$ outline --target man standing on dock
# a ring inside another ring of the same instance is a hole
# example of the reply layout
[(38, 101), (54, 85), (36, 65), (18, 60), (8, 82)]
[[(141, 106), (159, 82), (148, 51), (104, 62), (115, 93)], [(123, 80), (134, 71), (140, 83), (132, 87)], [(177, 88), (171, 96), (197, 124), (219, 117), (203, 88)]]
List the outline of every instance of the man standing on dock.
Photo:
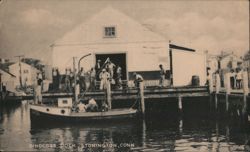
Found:
[(138, 75), (135, 71), (133, 74), (133, 75), (135, 79), (134, 81), (135, 87), (139, 87), (140, 82), (143, 82), (143, 78), (139, 73)]
[(237, 71), (236, 78), (236, 83), (237, 89), (242, 89), (242, 69), (238, 69)]
[(85, 72), (82, 66), (78, 74), (80, 83), (80, 91), (84, 91), (82, 90), (86, 89), (85, 76)]
[(162, 64), (159, 65), (160, 71), (160, 75), (159, 86), (162, 87), (164, 86), (165, 74), (166, 74), (164, 69), (162, 65)]
[(115, 64), (110, 61), (110, 59), (108, 59), (106, 67), (110, 75), (110, 78), (113, 79), (114, 69), (116, 67)]
[(122, 73), (122, 69), (118, 64), (116, 71), (117, 78), (116, 79), (116, 84), (118, 88), (118, 89), (122, 89), (122, 79), (121, 81)]
[(91, 68), (90, 73), (90, 90), (93, 91), (95, 90), (96, 82), (95, 84), (96, 72), (94, 68)]
[(107, 69), (103, 69), (99, 76), (99, 77), (101, 81), (100, 86), (100, 90), (101, 90), (107, 89), (107, 85), (108, 86), (110, 82), (109, 83), (110, 78), (110, 74), (105, 70)]
[(98, 76), (101, 71), (100, 72), (101, 68), (101, 60), (98, 60), (95, 66), (96, 75), (96, 79), (99, 80), (99, 77)]
[(71, 92), (70, 79), (70, 71), (71, 70), (67, 69), (65, 71), (65, 89), (67, 92)]
[(40, 72), (38, 73), (37, 74), (37, 83), (35, 87), (35, 93), (34, 91), (35, 95), (35, 100), (36, 104), (37, 102), (41, 103), (42, 101), (42, 93), (41, 95), (42, 87), (42, 81), (43, 83), (42, 77)]

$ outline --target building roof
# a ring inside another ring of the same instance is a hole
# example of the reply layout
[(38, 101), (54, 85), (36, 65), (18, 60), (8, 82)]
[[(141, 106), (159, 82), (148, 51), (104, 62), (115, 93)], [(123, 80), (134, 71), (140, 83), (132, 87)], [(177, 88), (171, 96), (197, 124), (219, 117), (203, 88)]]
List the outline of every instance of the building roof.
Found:
[[(92, 17), (80, 24), (72, 30), (68, 32), (61, 38), (55, 41), (55, 43), (51, 46), (64, 45), (76, 45), (93, 44), (114, 43), (112, 42), (118, 43), (141, 42), (145, 42), (162, 41), (167, 42), (165, 38), (157, 34), (130, 17), (123, 13), (111, 7), (107, 7), (94, 15)], [(107, 39), (103, 38), (103, 33), (102, 29), (106, 26), (115, 26), (118, 32), (120, 27), (126, 27), (126, 29), (121, 31), (117, 35), (116, 39)], [(97, 29), (96, 31), (92, 31), (93, 27)]]
[(7, 71), (4, 69), (0, 67), (0, 70), (4, 72), (13, 77), (17, 77), (16, 76), (8, 71)]
[[(23, 62), (20, 63), (23, 64), (24, 64), (31, 67), (32, 68), (36, 70), (39, 70), (37, 68), (30, 64)], [(18, 64), (19, 64), (19, 62), (16, 62), (11, 64), (8, 66), (12, 66)]]

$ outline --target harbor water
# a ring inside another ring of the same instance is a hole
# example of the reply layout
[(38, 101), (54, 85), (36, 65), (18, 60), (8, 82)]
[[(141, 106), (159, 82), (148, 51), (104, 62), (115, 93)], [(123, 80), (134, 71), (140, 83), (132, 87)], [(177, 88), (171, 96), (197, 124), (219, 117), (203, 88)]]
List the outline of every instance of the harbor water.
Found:
[(155, 102), (153, 101), (147, 102), (145, 119), (130, 122), (85, 124), (54, 124), (44, 122), (44, 125), (37, 125), (30, 122), (29, 107), (29, 101), (23, 101), (19, 104), (1, 106), (0, 113), (0, 151), (89, 151), (162, 151), (188, 151), (192, 152), (209, 151), (214, 152), (221, 151), (223, 152), (248, 151), (249, 147), (250, 133), (247, 124), (243, 124), (239, 118), (229, 119), (225, 119), (219, 116), (214, 116), (209, 108), (207, 101), (199, 102), (194, 100), (207, 100), (205, 99), (189, 99), (193, 101), (183, 105), (183, 115), (178, 114), (178, 104), (175, 102)]

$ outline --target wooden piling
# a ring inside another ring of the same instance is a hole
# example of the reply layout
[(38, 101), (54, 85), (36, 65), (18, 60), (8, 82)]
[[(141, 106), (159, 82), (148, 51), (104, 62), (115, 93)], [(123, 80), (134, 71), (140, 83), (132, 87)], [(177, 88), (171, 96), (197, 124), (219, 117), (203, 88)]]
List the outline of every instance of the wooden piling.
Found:
[(178, 107), (180, 112), (182, 112), (182, 97), (180, 96), (178, 96)]
[(227, 73), (226, 72), (224, 80), (225, 84), (224, 82), (225, 86), (226, 92), (225, 98), (226, 96), (226, 110), (228, 113), (229, 107), (229, 95), (231, 92), (230, 76), (230, 75), (231, 74)]
[(249, 92), (248, 83), (248, 74), (246, 70), (244, 70), (242, 74), (243, 82), (242, 81), (243, 86), (242, 84), (243, 88), (243, 109), (242, 110), (244, 116), (246, 114), (247, 106), (247, 97)]
[(213, 72), (209, 71), (208, 80), (209, 88), (209, 92), (210, 96), (209, 94), (209, 99), (210, 111), (213, 103), (213, 98), (212, 94), (214, 93), (214, 86), (213, 82), (214, 82), (212, 73)]
[(140, 103), (141, 107), (141, 111), (144, 116), (145, 112), (145, 107), (144, 94), (144, 86), (143, 82), (140, 82), (139, 85), (140, 90), (140, 94), (141, 104)]
[(219, 73), (216, 73), (216, 84), (215, 89), (216, 87), (215, 94), (215, 108), (217, 111), (218, 105), (218, 94), (220, 90), (220, 78)]
[(214, 91), (213, 82), (213, 77), (211, 72), (209, 72), (208, 78), (209, 88), (209, 92), (211, 95)]
[(107, 95), (107, 102), (109, 110), (112, 109), (111, 96), (111, 86), (109, 82), (107, 85), (106, 91)]

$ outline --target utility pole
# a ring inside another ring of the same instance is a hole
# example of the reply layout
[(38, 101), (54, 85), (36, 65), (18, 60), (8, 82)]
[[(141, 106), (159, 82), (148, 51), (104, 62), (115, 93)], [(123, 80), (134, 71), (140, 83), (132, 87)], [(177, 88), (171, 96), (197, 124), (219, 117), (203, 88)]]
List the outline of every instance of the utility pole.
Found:
[(170, 85), (173, 86), (173, 67), (172, 54), (172, 48), (170, 46), (171, 44), (171, 40), (169, 40), (169, 51), (170, 65)]
[(23, 55), (18, 55), (20, 56), (16, 56), (14, 57), (18, 57), (19, 61), (19, 72), (20, 76), (19, 74), (20, 87), (22, 88), (23, 87), (22, 82), (22, 71), (21, 62), (21, 58), (25, 56)]

